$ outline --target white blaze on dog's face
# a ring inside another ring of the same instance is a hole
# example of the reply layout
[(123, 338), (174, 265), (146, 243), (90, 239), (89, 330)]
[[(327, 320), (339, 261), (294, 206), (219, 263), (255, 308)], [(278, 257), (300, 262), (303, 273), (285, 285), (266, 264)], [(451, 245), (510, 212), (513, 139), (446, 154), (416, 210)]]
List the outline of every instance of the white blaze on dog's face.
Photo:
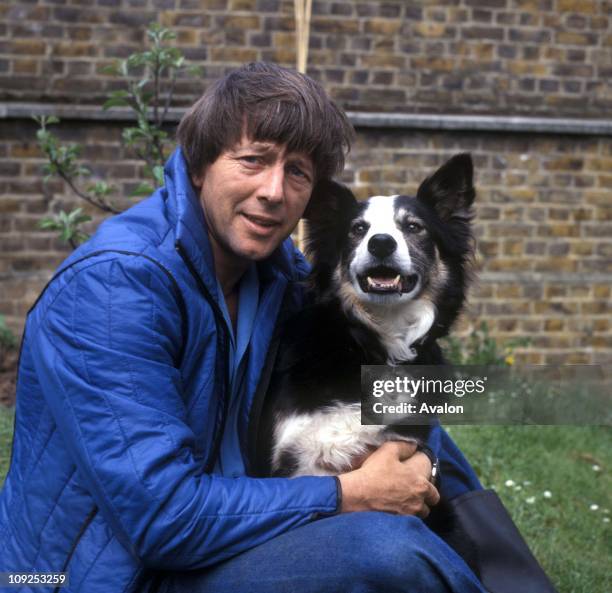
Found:
[(411, 241), (410, 234), (424, 231), (421, 221), (396, 203), (398, 196), (375, 196), (368, 199), (358, 217), (352, 221), (350, 232), (353, 251), (347, 262), (349, 279), (357, 297), (362, 301), (379, 304), (389, 304), (409, 301), (419, 293), (422, 286), (421, 277), (413, 262), (410, 246)]

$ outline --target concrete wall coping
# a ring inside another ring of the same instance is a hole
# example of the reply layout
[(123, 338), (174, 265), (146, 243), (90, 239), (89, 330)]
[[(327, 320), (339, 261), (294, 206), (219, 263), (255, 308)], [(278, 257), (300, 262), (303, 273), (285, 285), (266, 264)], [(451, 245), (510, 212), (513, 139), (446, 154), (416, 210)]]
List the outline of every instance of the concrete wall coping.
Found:
[[(476, 131), (563, 135), (612, 136), (612, 120), (581, 118), (555, 118), (497, 115), (414, 114), (406, 113), (377, 113), (348, 111), (347, 115), (356, 128), (379, 128)], [(130, 121), (135, 119), (132, 110), (125, 108), (115, 108), (104, 111), (99, 105), (68, 105), (64, 104), (0, 102), (0, 119), (28, 119), (34, 115), (55, 115), (61, 119), (70, 120), (115, 121)], [(169, 124), (178, 122), (187, 108), (170, 108), (166, 120)]]

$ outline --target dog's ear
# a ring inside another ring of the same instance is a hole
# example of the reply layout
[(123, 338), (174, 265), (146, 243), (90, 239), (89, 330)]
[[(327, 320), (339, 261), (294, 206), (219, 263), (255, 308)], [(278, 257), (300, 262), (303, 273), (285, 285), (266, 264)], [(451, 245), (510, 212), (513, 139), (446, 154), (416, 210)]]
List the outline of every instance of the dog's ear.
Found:
[(333, 272), (339, 260), (342, 244), (346, 239), (351, 220), (358, 203), (354, 195), (346, 186), (331, 180), (321, 180), (316, 184), (307, 208), (304, 214), (307, 224), (306, 253), (313, 265), (311, 280), (315, 293), (322, 297), (331, 285)]
[(342, 184), (333, 180), (325, 179), (315, 183), (311, 197), (302, 218), (304, 218), (314, 225), (321, 220), (327, 220), (336, 213), (350, 209), (357, 203), (356, 199), (350, 189)]
[(417, 199), (433, 207), (444, 222), (454, 218), (463, 218), (469, 220), (472, 216), (471, 207), (475, 198), (475, 190), (473, 184), (473, 165), (471, 155), (467, 153), (462, 153), (454, 156), (443, 165), (432, 175), (424, 180), (417, 192)]

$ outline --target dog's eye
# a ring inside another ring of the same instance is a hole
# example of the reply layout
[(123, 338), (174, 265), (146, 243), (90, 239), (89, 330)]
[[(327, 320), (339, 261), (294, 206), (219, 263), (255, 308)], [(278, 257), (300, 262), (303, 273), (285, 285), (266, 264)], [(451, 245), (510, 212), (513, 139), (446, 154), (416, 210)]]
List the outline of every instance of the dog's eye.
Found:
[(408, 232), (412, 233), (416, 233), (420, 232), (423, 228), (423, 226), (418, 223), (411, 221), (407, 221), (404, 225), (405, 230)]
[(351, 230), (353, 234), (360, 236), (364, 235), (367, 231), (369, 227), (369, 226), (366, 222), (360, 221), (361, 222), (357, 222), (352, 226)]

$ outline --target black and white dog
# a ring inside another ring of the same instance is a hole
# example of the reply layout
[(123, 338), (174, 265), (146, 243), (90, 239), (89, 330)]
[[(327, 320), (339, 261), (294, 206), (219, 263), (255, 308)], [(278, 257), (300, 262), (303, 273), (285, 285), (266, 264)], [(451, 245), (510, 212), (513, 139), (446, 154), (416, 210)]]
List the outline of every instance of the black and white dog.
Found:
[(464, 304), (474, 243), (470, 225), (474, 196), (472, 159), (468, 153), (454, 156), (420, 185), (416, 196), (376, 196), (359, 203), (349, 189), (335, 182), (320, 183), (315, 189), (306, 216), (308, 223), (308, 250), (313, 266), (311, 275), (314, 303), (283, 324), (277, 353), (259, 423), (257, 450), (260, 465), (268, 475), (285, 476), (338, 474), (357, 468), (369, 453), (387, 440), (407, 439), (426, 440), (429, 426), (361, 426), (360, 405), (361, 365), (390, 364), (444, 364), (444, 360), (437, 340), (446, 334)]

